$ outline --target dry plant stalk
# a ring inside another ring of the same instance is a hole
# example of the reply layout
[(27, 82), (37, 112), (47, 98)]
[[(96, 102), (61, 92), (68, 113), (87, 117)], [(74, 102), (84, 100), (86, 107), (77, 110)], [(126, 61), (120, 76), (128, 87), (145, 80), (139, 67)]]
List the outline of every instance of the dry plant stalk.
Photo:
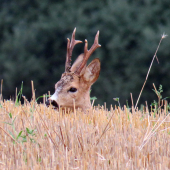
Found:
[[(139, 95), (135, 106), (135, 110), (136, 110), (139, 100), (141, 96), (142, 92), (144, 88), (149, 75), (151, 68), (153, 64), (153, 62), (155, 58), (156, 57), (157, 58), (156, 54), (157, 55), (158, 50), (163, 39), (167, 37), (167, 35), (163, 33), (162, 37), (161, 38), (157, 48), (153, 57), (149, 68), (147, 74), (143, 85)], [(158, 59), (157, 59), (158, 63), (159, 63)]]
[[(147, 131), (144, 138), (142, 143), (139, 148), (141, 151), (142, 149), (150, 139), (150, 138), (156, 134), (158, 132), (156, 132), (158, 129), (165, 121), (169, 115), (170, 113), (168, 113), (166, 117), (159, 123), (160, 119), (161, 118), (158, 119), (156, 123), (150, 131), (149, 132), (150, 126), (151, 124), (149, 118), (149, 114), (148, 117), (148, 126)], [(169, 126), (168, 128), (166, 128), (159, 131), (164, 131), (170, 128)]]
[(1, 81), (1, 91), (0, 96), (0, 100), (4, 100), (2, 98), (2, 92), (3, 82), (3, 78)]
[(35, 102), (36, 99), (35, 96), (34, 84), (32, 80), (31, 82), (32, 92), (32, 100)]
[(161, 102), (161, 96), (158, 92), (153, 82), (153, 86), (156, 94), (158, 98), (158, 113), (160, 113), (160, 110), (163, 105), (163, 99), (162, 101), (162, 105)]

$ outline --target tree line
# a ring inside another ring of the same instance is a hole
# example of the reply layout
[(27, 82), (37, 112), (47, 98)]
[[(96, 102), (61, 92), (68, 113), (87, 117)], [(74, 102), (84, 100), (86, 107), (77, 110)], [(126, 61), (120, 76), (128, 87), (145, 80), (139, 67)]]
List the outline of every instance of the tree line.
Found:
[[(121, 105), (126, 104), (127, 100), (131, 105), (130, 94), (132, 92), (134, 102), (136, 101), (146, 76), (151, 61), (163, 32), (169, 34), (170, 22), (170, 3), (166, 0), (141, 0), (137, 1), (133, 0), (108, 0), (102, 1), (92, 0), (79, 1), (73, 0), (60, 0), (56, 1), (52, 0), (36, 0), (10, 1), (2, 0), (0, 3), (0, 79), (3, 79), (3, 95), (4, 99), (14, 98), (15, 94), (15, 87), (19, 89), (23, 80), (23, 94), (29, 99), (31, 99), (31, 80), (33, 80), (36, 91), (36, 97), (41, 96), (49, 91), (54, 93), (54, 84), (59, 80), (61, 75), (64, 71), (66, 51), (67, 38), (71, 38), (72, 30), (77, 27), (76, 38), (82, 40), (87, 39), (90, 47), (93, 43), (96, 32), (100, 30), (99, 42), (102, 46), (91, 57), (89, 61), (97, 57), (101, 60), (101, 73), (99, 78), (96, 83), (92, 86), (91, 96), (97, 96), (96, 104), (103, 104), (105, 101), (108, 105), (117, 103), (112, 99), (119, 96)], [(169, 49), (170, 41), (167, 37), (161, 45), (157, 55), (160, 64), (155, 60), (145, 87), (140, 100), (140, 105), (146, 101), (150, 103), (156, 98), (156, 94), (152, 91), (154, 82), (157, 88), (161, 83), (164, 91), (163, 96), (167, 98), (170, 93), (169, 82), (170, 84), (170, 74), (169, 70), (170, 66), (170, 47)], [(78, 44), (73, 51), (73, 62), (79, 54), (83, 52), (84, 44)]]

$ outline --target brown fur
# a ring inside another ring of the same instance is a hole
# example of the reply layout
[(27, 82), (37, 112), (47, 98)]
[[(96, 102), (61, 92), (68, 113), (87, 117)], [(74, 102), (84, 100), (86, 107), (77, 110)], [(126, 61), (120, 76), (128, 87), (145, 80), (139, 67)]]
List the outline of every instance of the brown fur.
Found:
[[(83, 74), (80, 76), (78, 76), (72, 72), (70, 73), (63, 73), (61, 79), (57, 82), (55, 86), (55, 91), (54, 96), (54, 98), (56, 94), (57, 96), (55, 100), (60, 107), (67, 107), (72, 108), (74, 107), (74, 103), (73, 103), (75, 100), (75, 107), (77, 108), (81, 108), (84, 110), (88, 109), (91, 107), (90, 98), (90, 90), (91, 86), (97, 79), (99, 75), (100, 69), (100, 63), (99, 59), (94, 59), (85, 70)], [(68, 91), (72, 87), (77, 89), (77, 92), (74, 93)]]

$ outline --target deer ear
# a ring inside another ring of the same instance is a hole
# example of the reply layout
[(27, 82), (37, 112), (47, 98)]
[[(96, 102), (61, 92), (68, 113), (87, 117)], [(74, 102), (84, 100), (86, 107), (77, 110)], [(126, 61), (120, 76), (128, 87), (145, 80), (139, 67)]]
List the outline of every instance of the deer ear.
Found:
[[(73, 64), (71, 68), (71, 72), (75, 72), (83, 60), (84, 54), (80, 54)], [(84, 73), (86, 66), (87, 65), (85, 65), (80, 74), (81, 76), (82, 74), (83, 73)]]
[(85, 72), (83, 76), (84, 80), (90, 83), (91, 84), (92, 84), (98, 79), (100, 72), (100, 60), (97, 58), (93, 60), (86, 68)]

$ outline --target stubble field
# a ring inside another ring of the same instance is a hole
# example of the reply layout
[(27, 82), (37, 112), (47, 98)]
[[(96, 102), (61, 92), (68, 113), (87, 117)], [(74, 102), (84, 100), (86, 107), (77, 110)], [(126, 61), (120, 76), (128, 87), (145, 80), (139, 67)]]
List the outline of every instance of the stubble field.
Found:
[(147, 106), (144, 109), (135, 111), (125, 106), (122, 108), (116, 107), (107, 109), (103, 106), (98, 106), (88, 113), (85, 114), (78, 110), (68, 113), (61, 111), (58, 112), (50, 107), (48, 108), (43, 104), (38, 104), (34, 101), (24, 103), (23, 105), (15, 103), (11, 101), (0, 101), (0, 168), (1, 169), (15, 169), (19, 170), (28, 169), (82, 169), (80, 170), (89, 169), (87, 170), (101, 169), (170, 169), (170, 120), (168, 110), (166, 104), (159, 109), (149, 113)]

